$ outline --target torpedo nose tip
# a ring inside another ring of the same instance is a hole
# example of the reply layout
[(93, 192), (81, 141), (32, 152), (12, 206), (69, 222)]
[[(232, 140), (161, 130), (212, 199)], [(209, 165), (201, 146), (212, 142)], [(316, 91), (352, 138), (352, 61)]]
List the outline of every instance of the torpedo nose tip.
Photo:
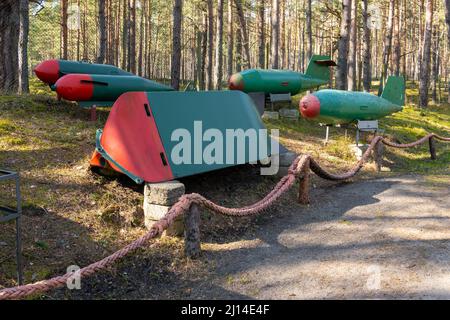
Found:
[(59, 77), (59, 64), (57, 60), (47, 60), (42, 62), (35, 67), (34, 71), (37, 77), (42, 81), (50, 85), (56, 83)]
[(320, 113), (320, 103), (319, 99), (315, 96), (311, 94), (309, 94), (301, 99), (299, 107), (300, 111), (300, 112), (304, 118), (312, 118), (317, 117)]
[(81, 74), (70, 74), (61, 78), (57, 81), (55, 85), (56, 91), (58, 95), (67, 100), (72, 101), (86, 101), (91, 99), (93, 95), (94, 86), (91, 81), (93, 80), (89, 75)]
[(242, 75), (238, 73), (236, 73), (231, 76), (229, 80), (229, 89), (232, 90), (238, 90), (243, 91), (244, 89), (244, 83)]

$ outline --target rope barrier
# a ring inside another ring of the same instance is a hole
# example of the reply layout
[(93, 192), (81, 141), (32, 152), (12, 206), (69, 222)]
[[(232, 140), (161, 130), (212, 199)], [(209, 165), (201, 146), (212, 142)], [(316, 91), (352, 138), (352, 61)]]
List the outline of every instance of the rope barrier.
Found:
[[(309, 203), (309, 198), (307, 191), (309, 175), (309, 170), (313, 171), (315, 174), (324, 179), (336, 181), (349, 179), (353, 177), (362, 169), (369, 158), (372, 152), (380, 142), (388, 146), (398, 148), (407, 148), (417, 146), (434, 138), (443, 141), (450, 141), (450, 138), (443, 137), (433, 134), (428, 135), (414, 142), (406, 144), (399, 144), (391, 142), (381, 136), (377, 136), (373, 138), (368, 148), (355, 166), (347, 172), (339, 175), (330, 173), (323, 169), (318, 162), (309, 155), (302, 155), (295, 159), (288, 171), (288, 174), (281, 179), (268, 195), (261, 200), (251, 205), (240, 208), (229, 208), (221, 206), (207, 199), (199, 194), (194, 193), (182, 196), (176, 204), (172, 206), (166, 215), (152, 226), (152, 227), (145, 235), (112, 254), (77, 271), (77, 273), (81, 278), (89, 276), (100, 270), (104, 269), (138, 248), (144, 247), (146, 243), (162, 234), (173, 222), (178, 217), (189, 210), (192, 204), (196, 204), (219, 214), (230, 216), (248, 216), (260, 213), (268, 208), (273, 204), (288, 190), (292, 187), (298, 178), (301, 182), (299, 198), (301, 203)], [(7, 288), (0, 290), (0, 300), (13, 299), (20, 299), (35, 294), (44, 292), (64, 286), (74, 275), (74, 273), (67, 273), (67, 274), (31, 284)]]

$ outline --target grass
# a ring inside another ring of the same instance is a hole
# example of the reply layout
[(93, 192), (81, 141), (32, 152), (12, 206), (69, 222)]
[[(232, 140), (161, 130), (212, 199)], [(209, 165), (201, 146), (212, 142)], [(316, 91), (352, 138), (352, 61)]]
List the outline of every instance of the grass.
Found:
[[(108, 114), (108, 109), (98, 109), (98, 122), (89, 122), (89, 111), (82, 109), (71, 103), (57, 101), (48, 87), (32, 78), (32, 94), (24, 96), (6, 95), (0, 97), (0, 166), (21, 172), (24, 215), (23, 220), (24, 238), (25, 282), (37, 281), (62, 272), (70, 265), (85, 265), (106, 255), (144, 234), (142, 204), (142, 189), (119, 179), (108, 178), (93, 174), (89, 169), (89, 160), (95, 146), (94, 141), (96, 129), (103, 127)], [(314, 123), (301, 119), (297, 121), (266, 120), (267, 128), (279, 129), (281, 142), (294, 151), (311, 154), (332, 171), (341, 171), (350, 168), (356, 160), (347, 145), (352, 142), (353, 130), (346, 139), (341, 129), (331, 128), (332, 141), (328, 145), (323, 145), (325, 130)], [(402, 112), (382, 120), (381, 125), (391, 140), (402, 142), (408, 142), (418, 139), (429, 131), (450, 137), (450, 106), (446, 104), (431, 106), (425, 110), (419, 109), (410, 103)], [(411, 172), (425, 174), (430, 184), (441, 186), (449, 184), (450, 144), (437, 143), (438, 160), (430, 161), (427, 146), (404, 150), (389, 148), (386, 153), (386, 165), (395, 173)], [(260, 178), (258, 182), (250, 181), (242, 171), (236, 170), (231, 178), (218, 175), (222, 183), (211, 183), (211, 176), (205, 176), (188, 179), (189, 191), (204, 193), (209, 197), (221, 200), (224, 205), (234, 206), (243, 202), (253, 202), (265, 194), (275, 180), (271, 180), (267, 187)], [(0, 224), (0, 286), (14, 286), (14, 224)], [(0, 203), (13, 204), (12, 184), (0, 184)], [(179, 252), (183, 247), (167, 240), (161, 242), (162, 251), (176, 247)], [(409, 98), (412, 104), (417, 98), (417, 89), (410, 85)], [(374, 166), (367, 166), (363, 175), (375, 176)], [(217, 225), (234, 226), (237, 222), (228, 218)], [(294, 97), (293, 108), (298, 104), (299, 97)], [(156, 269), (160, 262), (154, 261)], [(238, 186), (231, 184), (240, 181)], [(223, 194), (229, 195), (225, 200)]]

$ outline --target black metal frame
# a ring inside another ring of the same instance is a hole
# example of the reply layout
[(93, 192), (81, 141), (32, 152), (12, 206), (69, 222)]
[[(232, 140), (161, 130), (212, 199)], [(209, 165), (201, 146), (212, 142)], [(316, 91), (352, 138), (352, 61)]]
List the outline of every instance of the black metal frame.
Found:
[(21, 235), (21, 227), (20, 220), (22, 212), (21, 198), (20, 185), (20, 177), (18, 173), (12, 171), (0, 169), (0, 181), (11, 180), (15, 180), (16, 210), (4, 206), (0, 206), (0, 223), (7, 222), (15, 219), (16, 225), (16, 250), (17, 272), (18, 282), (21, 286), (23, 283), (22, 254)]

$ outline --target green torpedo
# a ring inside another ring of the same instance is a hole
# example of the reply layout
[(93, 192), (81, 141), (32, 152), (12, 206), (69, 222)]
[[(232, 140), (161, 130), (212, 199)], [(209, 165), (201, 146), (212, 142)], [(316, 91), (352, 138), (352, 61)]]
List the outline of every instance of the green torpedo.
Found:
[(303, 117), (326, 125), (347, 124), (361, 120), (376, 120), (400, 111), (402, 111), (405, 101), (405, 85), (404, 78), (400, 76), (389, 77), (381, 97), (369, 93), (338, 90), (321, 90), (305, 96), (300, 102), (300, 111)]
[(330, 72), (329, 67), (337, 65), (328, 56), (314, 55), (310, 60), (305, 74), (288, 70), (273, 70), (251, 69), (238, 73), (232, 75), (229, 80), (229, 89), (242, 91), (246, 93), (257, 93), (262, 92), (267, 95), (272, 94), (284, 94), (288, 93), (294, 95), (312, 88), (316, 88), (329, 82), (330, 78)]

